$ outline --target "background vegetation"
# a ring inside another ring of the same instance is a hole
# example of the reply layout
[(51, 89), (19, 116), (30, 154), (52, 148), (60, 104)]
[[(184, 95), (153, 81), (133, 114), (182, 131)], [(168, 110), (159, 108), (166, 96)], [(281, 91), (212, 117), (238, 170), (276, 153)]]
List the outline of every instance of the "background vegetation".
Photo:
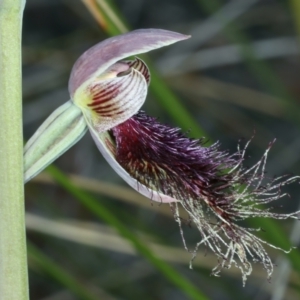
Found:
[[(72, 65), (82, 52), (108, 36), (139, 28), (163, 28), (193, 35), (191, 40), (150, 53), (147, 57), (153, 76), (150, 93), (143, 109), (150, 115), (158, 117), (161, 121), (182, 128), (194, 137), (206, 136), (209, 142), (220, 140), (223, 149), (235, 150), (240, 139), (246, 141), (255, 133), (255, 137), (249, 148), (248, 165), (258, 160), (271, 140), (277, 139), (270, 154), (267, 169), (269, 174), (299, 173), (299, 98), (299, 59), (300, 9), (297, 1), (265, 0), (222, 1), (218, 0), (131, 0), (115, 1), (93, 0), (28, 0), (25, 8), (23, 34), (23, 55), (24, 135), (27, 140), (51, 112), (69, 98), (67, 88), (68, 78)], [(273, 299), (300, 299), (300, 257), (298, 249), (287, 255), (272, 249), (268, 250), (277, 266), (271, 282), (266, 281), (266, 272), (258, 264), (244, 289), (239, 269), (223, 270), (220, 278), (210, 276), (210, 271), (217, 263), (215, 256), (204, 248), (200, 248), (193, 270), (189, 269), (190, 254), (184, 250), (178, 228), (167, 205), (158, 205), (141, 196), (127, 186), (110, 168), (96, 148), (90, 136), (86, 135), (80, 142), (55, 162), (53, 166), (25, 186), (30, 285), (31, 299), (51, 300), (88, 299), (173, 299), (242, 299)], [(254, 219), (250, 226), (265, 228), (262, 237), (288, 250), (290, 239), (295, 246), (299, 245), (299, 222), (285, 221), (278, 223)], [(291, 196), (276, 204), (276, 210), (285, 212), (296, 210), (300, 204), (299, 187), (295, 183), (288, 191)], [(195, 227), (186, 225), (184, 229), (188, 245), (192, 248), (199, 239), (199, 234)]]

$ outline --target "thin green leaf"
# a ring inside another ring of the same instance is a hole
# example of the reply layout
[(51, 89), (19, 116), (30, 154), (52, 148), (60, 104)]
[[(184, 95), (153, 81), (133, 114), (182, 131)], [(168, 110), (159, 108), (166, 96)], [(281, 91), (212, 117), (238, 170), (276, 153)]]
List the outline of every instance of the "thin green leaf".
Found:
[(289, 0), (290, 4), (291, 12), (293, 13), (294, 17), (295, 27), (298, 35), (298, 39), (300, 43), (300, 2), (297, 0)]

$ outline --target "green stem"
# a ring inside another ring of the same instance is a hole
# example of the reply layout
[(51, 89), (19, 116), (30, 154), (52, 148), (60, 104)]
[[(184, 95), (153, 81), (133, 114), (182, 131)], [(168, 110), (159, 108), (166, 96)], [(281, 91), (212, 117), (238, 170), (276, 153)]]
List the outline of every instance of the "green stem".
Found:
[(22, 19), (25, 0), (1, 0), (0, 5), (0, 118), (1, 125), (0, 128), (0, 287), (1, 299), (6, 300), (20, 300), (29, 299), (28, 290), (27, 258), (25, 232), (24, 211), (23, 159), (22, 115), (22, 97), (21, 74), (21, 37)]

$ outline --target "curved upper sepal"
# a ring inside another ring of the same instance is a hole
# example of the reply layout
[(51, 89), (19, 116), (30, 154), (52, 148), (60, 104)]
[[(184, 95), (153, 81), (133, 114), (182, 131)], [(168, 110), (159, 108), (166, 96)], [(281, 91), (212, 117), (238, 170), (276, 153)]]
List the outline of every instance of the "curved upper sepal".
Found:
[(89, 123), (88, 125), (89, 129), (92, 136), (100, 152), (110, 165), (121, 178), (128, 184), (137, 191), (143, 195), (154, 201), (161, 203), (166, 203), (177, 202), (178, 200), (164, 194), (160, 193), (155, 190), (148, 187), (139, 182), (134, 178), (130, 176), (126, 170), (118, 163), (115, 157), (115, 142), (107, 131), (99, 133)]
[(92, 79), (100, 75), (116, 62), (128, 57), (139, 54), (148, 52), (155, 49), (172, 44), (179, 41), (189, 38), (189, 36), (170, 31), (159, 29), (141, 29), (133, 31), (121, 35), (109, 38), (97, 44), (82, 54), (76, 62), (73, 67), (69, 81), (69, 92), (72, 99), (76, 91), (80, 86), (89, 84)]

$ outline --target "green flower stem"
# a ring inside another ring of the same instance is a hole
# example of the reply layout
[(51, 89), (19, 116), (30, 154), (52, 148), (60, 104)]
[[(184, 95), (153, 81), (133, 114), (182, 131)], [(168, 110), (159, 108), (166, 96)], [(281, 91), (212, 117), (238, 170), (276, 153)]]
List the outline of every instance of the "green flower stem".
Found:
[(28, 286), (27, 259), (24, 214), (23, 158), (22, 114), (21, 58), (21, 37), (22, 19), (25, 0), (1, 0), (0, 4), (0, 117), (1, 126), (0, 127), (0, 291), (2, 300), (20, 300), (29, 299)]

